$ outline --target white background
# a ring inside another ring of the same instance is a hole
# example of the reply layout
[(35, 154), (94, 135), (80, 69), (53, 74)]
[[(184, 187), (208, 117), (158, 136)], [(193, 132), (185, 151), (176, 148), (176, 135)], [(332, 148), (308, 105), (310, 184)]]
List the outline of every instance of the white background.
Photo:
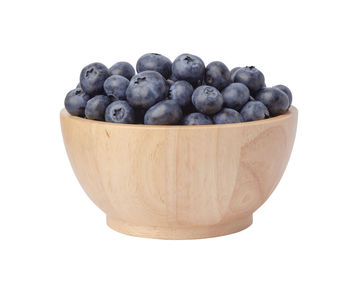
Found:
[[(1, 1), (0, 8), (0, 79), (1, 98), (0, 107), (1, 136), (0, 157), (0, 281), (220, 281), (349, 281), (350, 249), (350, 184), (349, 179), (350, 137), (350, 56), (349, 31), (350, 19), (347, 1), (170, 1), (32, 1)], [(184, 51), (198, 55), (207, 63), (214, 60), (222, 60), (231, 68), (238, 66), (255, 65), (264, 72), (268, 85), (287, 84), (295, 94), (293, 103), (300, 111), (297, 138), (290, 162), (280, 184), (267, 202), (254, 215), (254, 225), (239, 233), (219, 238), (189, 241), (167, 241), (135, 238), (114, 232), (106, 226), (104, 214), (89, 200), (79, 185), (72, 171), (65, 152), (60, 131), (59, 114), (66, 93), (77, 84), (81, 68), (91, 62), (100, 61), (109, 66), (118, 61), (125, 60), (135, 64), (139, 56), (148, 52), (159, 52), (173, 59)]]

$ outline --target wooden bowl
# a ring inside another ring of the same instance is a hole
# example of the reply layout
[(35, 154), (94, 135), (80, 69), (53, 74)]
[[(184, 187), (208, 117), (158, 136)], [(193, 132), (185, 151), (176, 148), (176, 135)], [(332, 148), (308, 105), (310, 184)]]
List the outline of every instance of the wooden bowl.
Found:
[(298, 109), (291, 107), (287, 114), (261, 121), (233, 124), (193, 126), (156, 126), (117, 124), (94, 121), (71, 116), (64, 109), (60, 113), (62, 132), (67, 153), (74, 171), (81, 185), (94, 203), (106, 213), (108, 226), (117, 231), (136, 236), (169, 239), (188, 239), (212, 237), (233, 233), (247, 228), (252, 222), (252, 215), (266, 200), (275, 188), (284, 172), (291, 153), (296, 133)]

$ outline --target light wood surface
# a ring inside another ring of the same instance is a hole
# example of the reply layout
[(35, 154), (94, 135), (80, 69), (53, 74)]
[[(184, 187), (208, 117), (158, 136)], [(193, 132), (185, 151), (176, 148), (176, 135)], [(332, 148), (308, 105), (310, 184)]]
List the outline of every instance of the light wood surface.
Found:
[(93, 121), (71, 116), (63, 109), (60, 114), (62, 131), (67, 153), (74, 171), (81, 185), (94, 203), (106, 213), (108, 225), (115, 230), (135, 236), (169, 239), (186, 239), (211, 237), (229, 234), (242, 230), (252, 224), (252, 213), (263, 204), (275, 188), (283, 174), (290, 156), (295, 138), (297, 123), (297, 109), (293, 107), (284, 115), (266, 120), (246, 123), (219, 125), (191, 126), (153, 126), (117, 124)]

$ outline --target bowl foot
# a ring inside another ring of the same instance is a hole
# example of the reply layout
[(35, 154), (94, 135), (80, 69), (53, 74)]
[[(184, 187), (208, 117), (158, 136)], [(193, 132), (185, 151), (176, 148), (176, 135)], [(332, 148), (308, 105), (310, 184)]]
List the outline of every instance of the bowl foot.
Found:
[(234, 233), (241, 231), (245, 229), (251, 225), (253, 220), (252, 215), (243, 218), (237, 219), (231, 222), (225, 224), (221, 224), (209, 226), (178, 227), (169, 227), (143, 226), (126, 223), (108, 216), (107, 217), (107, 225), (112, 229), (119, 232), (130, 235), (140, 237), (160, 239), (172, 239), (176, 240), (191, 239), (197, 239), (214, 237), (226, 235)]

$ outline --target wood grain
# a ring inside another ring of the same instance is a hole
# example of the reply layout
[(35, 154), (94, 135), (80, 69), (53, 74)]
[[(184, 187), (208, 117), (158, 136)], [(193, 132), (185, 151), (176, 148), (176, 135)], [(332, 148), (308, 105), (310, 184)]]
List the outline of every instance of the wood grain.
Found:
[(61, 111), (61, 126), (67, 153), (76, 176), (91, 200), (107, 214), (107, 222), (110, 227), (118, 231), (137, 236), (170, 239), (183, 239), (211, 237), (233, 233), (248, 227), (252, 222), (252, 213), (263, 204), (275, 188), (283, 174), (290, 156), (295, 138), (297, 122), (297, 109), (292, 107), (285, 115), (261, 121), (236, 124), (196, 126), (152, 126), (115, 124), (88, 120), (70, 116), (65, 110)]

